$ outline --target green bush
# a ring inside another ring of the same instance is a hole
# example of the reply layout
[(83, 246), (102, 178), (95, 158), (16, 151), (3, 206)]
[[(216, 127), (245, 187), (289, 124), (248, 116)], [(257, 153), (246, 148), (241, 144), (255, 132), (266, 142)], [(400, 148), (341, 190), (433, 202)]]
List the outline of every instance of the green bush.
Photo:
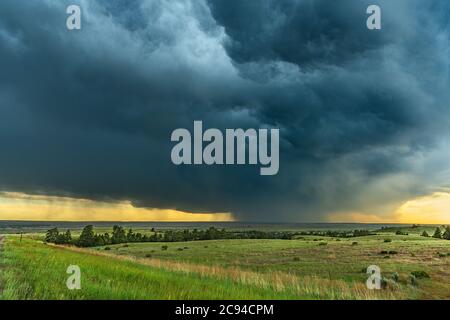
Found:
[(108, 251), (112, 249), (110, 247), (106, 247), (105, 246), (104, 250)]
[(415, 277), (417, 279), (419, 279), (430, 278), (429, 274), (427, 272), (423, 271), (415, 271), (411, 272), (411, 275)]
[(439, 227), (437, 227), (434, 234), (433, 233), (433, 238), (441, 239), (442, 237), (442, 233)]
[(358, 242), (352, 242), (352, 246), (354, 246), (358, 245)]
[(392, 279), (382, 278), (381, 285), (384, 290), (390, 290), (392, 291), (397, 290), (400, 288), (399, 285), (396, 280)]
[(384, 243), (391, 243), (392, 241), (392, 239), (384, 239)]
[(393, 272), (395, 273), (392, 273), (391, 277), (393, 281), (398, 282), (399, 278), (399, 274), (397, 272)]
[(168, 246), (167, 245), (163, 245), (162, 247), (161, 245), (161, 249), (164, 251), (168, 249)]
[(411, 283), (413, 286), (417, 286), (418, 284), (416, 276), (414, 274), (410, 274), (409, 279)]

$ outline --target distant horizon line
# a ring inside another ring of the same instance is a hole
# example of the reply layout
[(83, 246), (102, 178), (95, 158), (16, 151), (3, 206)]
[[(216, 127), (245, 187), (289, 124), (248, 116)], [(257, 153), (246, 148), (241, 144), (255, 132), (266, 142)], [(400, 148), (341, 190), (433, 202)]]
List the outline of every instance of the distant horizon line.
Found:
[(369, 225), (373, 224), (378, 225), (439, 225), (441, 224), (444, 225), (447, 223), (412, 223), (390, 222), (268, 222), (246, 221), (156, 221), (158, 220), (150, 221), (144, 220), (140, 221), (134, 220), (106, 220), (102, 221), (92, 220), (8, 220), (0, 219), (0, 222), (23, 222), (40, 223), (44, 222), (49, 223), (192, 223), (215, 224), (225, 223), (256, 224), (322, 224), (348, 224)]

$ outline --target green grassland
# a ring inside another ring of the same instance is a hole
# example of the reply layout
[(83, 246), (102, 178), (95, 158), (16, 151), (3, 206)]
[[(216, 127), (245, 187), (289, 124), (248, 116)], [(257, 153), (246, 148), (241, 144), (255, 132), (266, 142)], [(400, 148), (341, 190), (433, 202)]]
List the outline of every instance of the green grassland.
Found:
[[(18, 235), (7, 235), (0, 257), (0, 298), (5, 299), (450, 299), (450, 241), (420, 237), (421, 230), (414, 230), (408, 235), (397, 235), (393, 232), (385, 231), (372, 236), (344, 239), (324, 237), (304, 236), (291, 240), (217, 240), (165, 243), (133, 243), (86, 249), (45, 244), (41, 241), (43, 234), (25, 235), (21, 241)], [(364, 271), (370, 265), (378, 265), (387, 283), (383, 290), (368, 290), (365, 285), (367, 277)], [(79, 265), (82, 271), (82, 290), (68, 290), (65, 284), (67, 279), (66, 268), (70, 265)], [(425, 271), (431, 278), (417, 279), (417, 283), (411, 285), (410, 274), (416, 271)], [(394, 273), (398, 274), (397, 282), (391, 279)]]

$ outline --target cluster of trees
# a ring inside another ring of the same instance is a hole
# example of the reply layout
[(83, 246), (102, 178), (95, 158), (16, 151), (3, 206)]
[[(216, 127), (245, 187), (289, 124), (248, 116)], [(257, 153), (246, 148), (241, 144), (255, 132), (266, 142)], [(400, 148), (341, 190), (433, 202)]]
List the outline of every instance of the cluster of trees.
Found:
[(126, 231), (123, 227), (115, 225), (111, 234), (107, 233), (99, 234), (95, 233), (92, 225), (87, 225), (82, 231), (78, 240), (72, 244), (82, 247), (90, 247), (124, 243), (131, 242), (148, 242), (152, 241), (157, 238), (157, 234), (155, 232), (152, 236), (144, 235), (140, 233), (134, 233), (132, 229)]
[[(167, 230), (163, 232), (157, 232), (153, 228), (151, 235), (132, 232), (132, 229), (126, 230), (121, 226), (114, 226), (111, 234), (107, 233), (96, 234), (92, 225), (84, 227), (78, 239), (72, 239), (70, 229), (64, 233), (60, 233), (56, 227), (47, 231), (45, 239), (46, 242), (58, 244), (70, 244), (81, 247), (91, 247), (115, 244), (137, 242), (175, 242), (224, 239), (284, 239), (288, 240), (297, 235), (304, 235), (334, 237), (347, 238), (375, 235), (368, 230), (340, 231), (305, 231), (299, 232), (277, 231), (258, 231), (254, 230), (248, 231), (229, 231), (212, 227), (202, 230), (192, 229), (194, 230)], [(438, 227), (433, 235), (434, 238), (445, 239), (450, 240), (450, 226), (446, 226), (444, 232)], [(428, 233), (424, 231), (421, 236), (429, 237)]]
[(72, 243), (72, 238), (70, 230), (68, 230), (64, 233), (60, 233), (57, 228), (53, 228), (53, 229), (48, 230), (46, 234), (45, 241), (48, 242), (58, 244), (68, 244)]
[(151, 235), (136, 233), (131, 229), (127, 230), (120, 226), (115, 225), (111, 234), (107, 233), (99, 234), (95, 233), (92, 224), (84, 227), (78, 239), (72, 239), (69, 229), (65, 234), (60, 234), (57, 228), (52, 229), (47, 232), (45, 239), (46, 242), (58, 244), (70, 244), (81, 247), (91, 247), (115, 244), (137, 242), (175, 242), (224, 239), (291, 239), (297, 233), (287, 232), (244, 231), (228, 231), (224, 229), (218, 229), (213, 227), (203, 230), (167, 230), (162, 233), (157, 232), (153, 229)]
[(376, 235), (368, 230), (355, 230), (353, 231), (306, 231), (300, 232), (297, 234), (303, 235), (324, 236), (329, 237), (348, 238), (365, 236)]
[(72, 239), (70, 230), (68, 230), (64, 233), (60, 233), (56, 227), (47, 231), (45, 238), (45, 242), (59, 244), (70, 244), (82, 247), (87, 247), (100, 246), (110, 244), (116, 244), (128, 242), (138, 242), (149, 241), (149, 237), (140, 233), (134, 233), (131, 229), (126, 232), (123, 227), (118, 226), (114, 226), (112, 234), (107, 233), (101, 234), (96, 234), (92, 225), (84, 227), (78, 239)]
[[(440, 227), (437, 227), (432, 237), (434, 238), (441, 239), (450, 240), (450, 226), (443, 226), (444, 230), (444, 232), (442, 232)], [(429, 237), (429, 234), (425, 231), (423, 231), (422, 236), (427, 237)]]

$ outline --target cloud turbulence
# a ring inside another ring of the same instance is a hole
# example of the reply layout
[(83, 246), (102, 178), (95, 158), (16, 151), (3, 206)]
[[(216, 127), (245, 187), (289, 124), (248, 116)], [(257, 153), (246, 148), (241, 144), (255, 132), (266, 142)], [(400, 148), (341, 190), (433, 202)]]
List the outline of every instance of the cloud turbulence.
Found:
[[(1, 0), (0, 8), (0, 191), (67, 196), (100, 200), (129, 200), (137, 207), (176, 209), (191, 212), (232, 212), (237, 219), (249, 221), (320, 221), (332, 212), (355, 212), (383, 214), (405, 200), (447, 187), (449, 179), (450, 87), (450, 3), (445, 0), (378, 0), (374, 1), (278, 0), (241, 1), (227, 0), (103, 0), (78, 1), (54, 0)], [(202, 120), (206, 128), (280, 128), (280, 170), (277, 176), (259, 176), (259, 166), (174, 166), (170, 160), (170, 133), (177, 128), (192, 128), (193, 120)], [(65, 26), (66, 6), (78, 3), (82, 9), (82, 31), (68, 31)], [(371, 31), (366, 28), (366, 7), (376, 3), (382, 8), (382, 30)]]

